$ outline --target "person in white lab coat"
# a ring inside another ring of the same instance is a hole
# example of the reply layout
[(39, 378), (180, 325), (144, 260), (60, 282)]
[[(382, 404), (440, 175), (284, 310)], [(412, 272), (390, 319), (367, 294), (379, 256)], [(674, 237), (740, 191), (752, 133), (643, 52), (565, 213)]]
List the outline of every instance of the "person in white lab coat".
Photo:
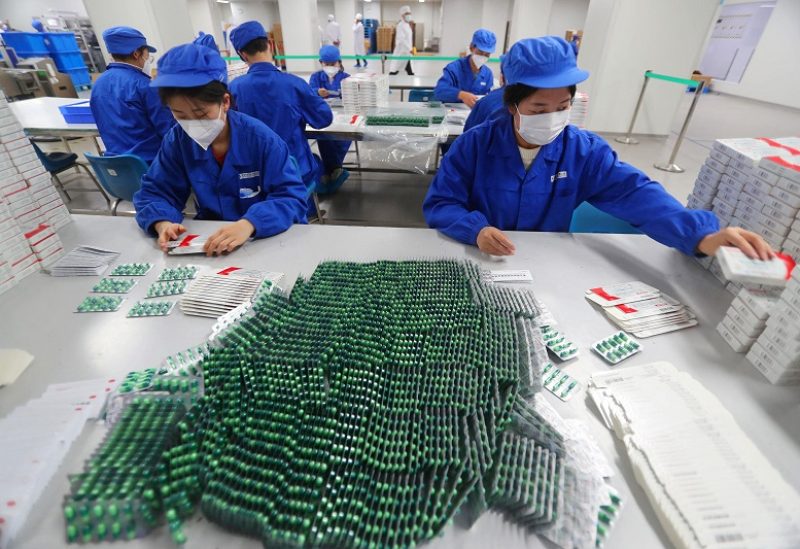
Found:
[(340, 25), (336, 22), (333, 14), (329, 14), (327, 19), (328, 21), (322, 36), (323, 45), (333, 45), (339, 48), (341, 41), (341, 34)]
[[(413, 44), (413, 33), (410, 25), (411, 17), (411, 11), (409, 6), (404, 6), (400, 8), (400, 13), (401, 21), (396, 25), (395, 40), (395, 45), (393, 55), (402, 56), (407, 56), (411, 55)], [(400, 60), (392, 60), (390, 67), (390, 75), (396, 75), (404, 62)], [(414, 75), (413, 69), (410, 59), (405, 64), (405, 69), (408, 75)]]
[(362, 21), (362, 13), (356, 13), (354, 24), (352, 28), (354, 39), (354, 54), (356, 57), (356, 63), (355, 67), (361, 67), (361, 59), (363, 59), (365, 69), (367, 66), (367, 60), (364, 56), (366, 55), (365, 46), (364, 41), (365, 43), (364, 27)]

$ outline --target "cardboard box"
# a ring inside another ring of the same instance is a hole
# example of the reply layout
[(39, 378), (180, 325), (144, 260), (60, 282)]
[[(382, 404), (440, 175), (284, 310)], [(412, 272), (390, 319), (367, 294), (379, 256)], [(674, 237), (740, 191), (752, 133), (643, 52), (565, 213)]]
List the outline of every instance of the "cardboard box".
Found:
[(796, 219), (797, 215), (798, 209), (787, 204), (774, 196), (770, 195), (764, 201), (764, 207), (769, 208), (773, 211), (779, 214), (784, 218), (792, 219)]
[[(31, 179), (42, 174), (48, 173), (42, 164), (40, 163), (34, 166), (29, 170), (21, 173), (26, 180)], [(30, 163), (26, 166), (31, 166), (32, 163)]]
[(698, 209), (703, 210), (708, 209), (711, 207), (713, 199), (703, 198), (699, 197), (694, 194), (690, 194), (687, 198), (687, 207), (691, 209)]
[(800, 384), (800, 372), (787, 372), (776, 367), (768, 357), (757, 341), (751, 348), (746, 357), (750, 363), (770, 381), (773, 385), (795, 385)]

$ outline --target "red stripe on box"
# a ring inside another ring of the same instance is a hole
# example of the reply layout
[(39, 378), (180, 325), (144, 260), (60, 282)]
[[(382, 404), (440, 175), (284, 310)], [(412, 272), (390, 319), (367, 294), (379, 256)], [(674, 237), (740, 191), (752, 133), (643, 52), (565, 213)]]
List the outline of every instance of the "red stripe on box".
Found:
[(192, 241), (198, 237), (200, 236), (196, 234), (191, 234), (184, 237), (184, 238), (180, 243), (178, 247), (186, 247), (190, 246)]
[(228, 275), (238, 270), (242, 269), (238, 267), (229, 267), (219, 272), (216, 274), (223, 275)]
[(758, 139), (774, 147), (781, 148), (790, 152), (794, 155), (800, 155), (800, 150), (795, 149), (772, 139), (763, 137)]
[(40, 224), (37, 228), (29, 232), (24, 234), (25, 238), (28, 239), (32, 238), (32, 237), (41, 232), (49, 228), (49, 225), (44, 224)]
[(616, 308), (627, 314), (633, 313), (637, 312), (637, 309), (628, 306), (624, 304), (621, 304), (616, 306)]
[(778, 258), (784, 262), (787, 268), (787, 272), (785, 278), (787, 280), (791, 279), (793, 269), (795, 268), (796, 264), (795, 260), (787, 254), (776, 252), (775, 254)]
[(611, 301), (619, 299), (619, 297), (608, 294), (601, 286), (596, 288), (591, 288), (590, 291), (596, 295), (608, 301)]
[(800, 172), (800, 165), (791, 163), (786, 160), (782, 157), (778, 156), (771, 156), (766, 158), (770, 159), (769, 160), (786, 168), (796, 171)]

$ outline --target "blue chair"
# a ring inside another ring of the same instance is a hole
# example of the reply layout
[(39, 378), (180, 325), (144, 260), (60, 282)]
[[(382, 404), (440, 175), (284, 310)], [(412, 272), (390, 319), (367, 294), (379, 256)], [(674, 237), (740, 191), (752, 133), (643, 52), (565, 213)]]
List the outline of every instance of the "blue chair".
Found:
[(59, 188), (69, 202), (72, 199), (66, 190), (64, 182), (59, 178), (59, 174), (68, 170), (74, 168), (80, 173), (81, 167), (94, 182), (100, 192), (102, 192), (99, 182), (85, 165), (77, 162), (78, 155), (74, 153), (62, 152), (51, 152), (45, 153), (35, 142), (31, 141), (32, 145), (44, 168), (50, 173), (51, 177), (57, 184)]
[(408, 102), (427, 102), (435, 100), (434, 95), (434, 89), (413, 89), (409, 91), (408, 98)]
[(583, 202), (574, 211), (569, 230), (572, 233), (595, 233), (618, 234), (643, 234), (639, 230), (635, 228), (630, 224), (598, 209), (587, 202)]
[(100, 184), (106, 193), (115, 200), (112, 209), (112, 215), (116, 215), (119, 203), (123, 200), (132, 201), (134, 193), (141, 187), (141, 177), (149, 170), (146, 162), (136, 155), (126, 154), (111, 156), (98, 156), (88, 153), (83, 153), (98, 176)]

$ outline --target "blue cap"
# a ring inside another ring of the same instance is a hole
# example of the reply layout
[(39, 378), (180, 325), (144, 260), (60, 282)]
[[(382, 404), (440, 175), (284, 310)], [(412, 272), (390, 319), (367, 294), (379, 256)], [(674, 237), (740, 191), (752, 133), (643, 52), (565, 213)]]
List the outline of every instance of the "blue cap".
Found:
[(494, 53), (496, 46), (496, 35), (492, 31), (485, 29), (478, 29), (473, 34), (471, 43), (478, 49), (488, 53)]
[(193, 43), (199, 45), (211, 48), (219, 52), (219, 49), (216, 43), (215, 39), (213, 35), (204, 33), (203, 31), (200, 31), (198, 37), (194, 39)]
[(158, 60), (157, 69), (157, 75), (150, 83), (150, 87), (178, 87), (185, 88), (202, 86), (213, 81), (217, 81), (227, 84), (227, 65), (218, 52), (210, 48), (192, 43), (177, 46), (169, 50)]
[(254, 21), (248, 21), (243, 23), (242, 23), (232, 30), (230, 36), (233, 47), (236, 51), (240, 51), (250, 42), (259, 38), (267, 38), (268, 34), (261, 23)]
[(331, 45), (325, 45), (320, 48), (319, 53), (320, 57), (320, 61), (328, 63), (336, 62), (341, 60), (340, 53), (339, 49), (335, 46)]
[(507, 54), (503, 64), (503, 74), (507, 84), (523, 84), (538, 88), (554, 88), (567, 87), (588, 79), (589, 73), (577, 67), (576, 56), (571, 45), (563, 38), (555, 36), (524, 39), (517, 42), (512, 46)]
[(145, 45), (150, 52), (156, 52), (155, 48), (147, 44), (146, 38), (141, 32), (131, 27), (123, 26), (117, 26), (106, 29), (102, 34), (107, 50), (110, 54), (124, 55), (128, 55)]

